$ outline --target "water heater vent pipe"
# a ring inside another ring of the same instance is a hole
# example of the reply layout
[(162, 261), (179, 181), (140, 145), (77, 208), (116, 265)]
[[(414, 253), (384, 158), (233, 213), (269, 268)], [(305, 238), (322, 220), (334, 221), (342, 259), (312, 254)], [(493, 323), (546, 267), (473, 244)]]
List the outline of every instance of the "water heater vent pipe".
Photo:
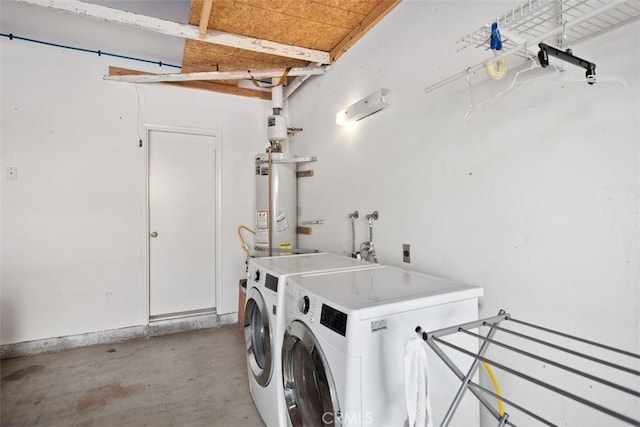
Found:
[[(283, 85), (278, 85), (271, 88), (272, 107), (274, 110), (274, 115), (276, 109), (281, 110), (283, 109)], [(278, 78), (272, 79), (272, 84), (278, 84)]]
[[(283, 107), (283, 85), (278, 85), (271, 88), (273, 113), (268, 118), (268, 125), (267, 129), (268, 133), (268, 140), (272, 143), (277, 145), (281, 142), (286, 140), (288, 137), (287, 121), (285, 116), (280, 114)], [(277, 82), (273, 81), (275, 85)]]
[(273, 227), (275, 226), (273, 210), (273, 201), (272, 188), (273, 184), (272, 179), (273, 171), (272, 150), (270, 146), (268, 149), (268, 220), (268, 244), (269, 250), (268, 252), (270, 257), (273, 256)]

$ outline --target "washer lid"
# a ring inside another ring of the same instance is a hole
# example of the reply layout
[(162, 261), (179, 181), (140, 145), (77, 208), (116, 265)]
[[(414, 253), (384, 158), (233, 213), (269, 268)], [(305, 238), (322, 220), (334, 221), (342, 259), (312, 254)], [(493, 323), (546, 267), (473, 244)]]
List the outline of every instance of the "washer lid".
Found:
[(276, 274), (282, 275), (307, 273), (352, 268), (362, 268), (377, 265), (368, 262), (341, 255), (330, 253), (314, 253), (312, 254), (305, 254), (284, 256), (257, 258), (254, 261), (258, 268), (262, 268), (270, 271)]
[(330, 272), (296, 276), (289, 278), (291, 283), (296, 283), (305, 290), (326, 301), (343, 309), (350, 310), (362, 310), (385, 306), (398, 311), (415, 308), (432, 306), (465, 299), (478, 297), (483, 295), (483, 288), (467, 284), (455, 282), (438, 277), (388, 266), (376, 268)]

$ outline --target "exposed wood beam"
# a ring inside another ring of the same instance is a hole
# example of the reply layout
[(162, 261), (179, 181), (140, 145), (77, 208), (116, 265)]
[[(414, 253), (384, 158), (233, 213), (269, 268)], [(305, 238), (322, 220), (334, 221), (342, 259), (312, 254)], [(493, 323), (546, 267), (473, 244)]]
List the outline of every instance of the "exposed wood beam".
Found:
[[(187, 81), (183, 82), (166, 82), (164, 83), (183, 87), (207, 90), (222, 93), (242, 96), (267, 100), (271, 100), (271, 93), (267, 91), (256, 90), (228, 85), (210, 81)], [(147, 72), (110, 66), (109, 71), (109, 75), (148, 75)]]
[(200, 30), (198, 26), (178, 23), (153, 17), (142, 15), (75, 0), (11, 0), (17, 2), (35, 5), (68, 12), (88, 17), (94, 18), (173, 36), (185, 38), (247, 50), (285, 57), (294, 58), (315, 63), (330, 64), (329, 53), (322, 51), (229, 33), (213, 30), (207, 30), (205, 38), (200, 38)]
[(382, 0), (374, 9), (371, 13), (364, 18), (352, 31), (331, 50), (330, 55), (330, 59), (333, 63), (341, 56), (374, 26), (388, 13), (402, 1), (400, 0)]
[(210, 17), (213, 0), (203, 0), (202, 8), (199, 27), (199, 39), (203, 39), (207, 36), (208, 24)]
[[(140, 83), (161, 82), (176, 82), (206, 80), (231, 80), (281, 77), (285, 72), (284, 68), (278, 69), (219, 72), (217, 71), (207, 72), (179, 73), (158, 74), (112, 75), (103, 76), (105, 80)], [(289, 69), (288, 76), (318, 75), (325, 73), (325, 68), (321, 67), (298, 67)]]

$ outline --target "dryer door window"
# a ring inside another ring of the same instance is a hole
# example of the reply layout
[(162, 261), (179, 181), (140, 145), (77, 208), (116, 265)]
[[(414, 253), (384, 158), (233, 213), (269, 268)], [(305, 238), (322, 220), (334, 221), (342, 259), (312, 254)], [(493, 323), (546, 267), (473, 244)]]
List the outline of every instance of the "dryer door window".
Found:
[(269, 315), (263, 297), (254, 287), (249, 293), (245, 307), (245, 321), (244, 328), (248, 362), (251, 372), (257, 383), (261, 386), (266, 386), (269, 382), (271, 377), (273, 361), (272, 362), (271, 334)]
[(284, 337), (282, 361), (284, 392), (290, 421), (293, 427), (304, 426), (341, 426), (340, 414), (334, 382), (324, 354), (312, 333), (306, 325), (299, 321), (294, 321), (289, 325)]

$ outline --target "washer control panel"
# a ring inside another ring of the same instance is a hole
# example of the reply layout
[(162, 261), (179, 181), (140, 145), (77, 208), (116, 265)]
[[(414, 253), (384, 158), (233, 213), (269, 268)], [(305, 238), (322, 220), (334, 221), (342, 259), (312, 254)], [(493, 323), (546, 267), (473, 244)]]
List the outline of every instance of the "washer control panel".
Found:
[(347, 314), (330, 306), (326, 304), (322, 304), (320, 323), (328, 328), (333, 331), (343, 336), (346, 336), (347, 318), (348, 318)]

